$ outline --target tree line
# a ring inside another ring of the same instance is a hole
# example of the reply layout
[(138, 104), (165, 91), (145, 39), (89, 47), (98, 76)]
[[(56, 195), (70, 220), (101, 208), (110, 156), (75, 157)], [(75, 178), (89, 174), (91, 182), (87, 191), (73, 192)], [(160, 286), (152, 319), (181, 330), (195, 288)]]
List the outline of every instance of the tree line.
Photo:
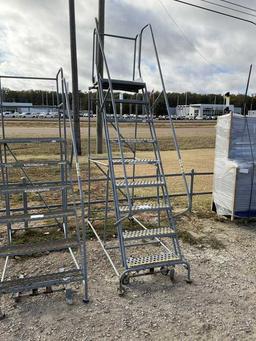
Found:
[[(18, 91), (4, 88), (2, 101), (21, 102), (29, 102), (34, 104), (32, 105), (56, 105), (57, 101), (57, 97), (56, 92), (51, 91), (33, 90), (26, 90)], [(186, 93), (169, 92), (167, 94), (170, 107), (176, 107), (177, 105), (194, 104), (201, 104), (199, 103), (208, 104), (224, 104), (224, 97), (220, 94), (201, 94), (188, 92)], [(154, 108), (154, 113), (157, 115), (163, 115), (167, 113), (163, 96), (160, 96)], [(230, 94), (230, 103), (237, 107), (244, 107), (244, 95), (242, 94), (234, 95), (236, 94)], [(88, 93), (80, 91), (79, 93), (80, 103), (80, 111), (88, 111)], [(247, 109), (256, 109), (256, 97), (248, 96), (246, 102)], [(127, 104), (123, 104), (123, 113), (128, 114), (133, 112), (133, 108)], [(153, 103), (159, 96), (159, 92), (150, 93), (151, 102)], [(96, 105), (96, 96), (95, 92), (92, 96), (93, 100), (93, 105), (92, 109), (94, 112)], [(127, 99), (131, 97), (128, 93), (124, 94), (124, 98)], [(71, 102), (73, 97), (69, 94)], [(111, 107), (108, 108), (111, 112)]]

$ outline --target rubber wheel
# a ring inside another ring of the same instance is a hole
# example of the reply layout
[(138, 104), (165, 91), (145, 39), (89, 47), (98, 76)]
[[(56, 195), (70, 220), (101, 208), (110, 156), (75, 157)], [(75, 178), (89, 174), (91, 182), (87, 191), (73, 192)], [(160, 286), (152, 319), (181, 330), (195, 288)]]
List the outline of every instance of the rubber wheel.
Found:
[(170, 269), (169, 270), (169, 276), (171, 281), (174, 281), (175, 279), (175, 268), (174, 267)]
[(66, 296), (65, 294), (66, 298), (66, 302), (68, 305), (72, 305), (73, 303), (73, 292), (71, 288), (67, 288), (69, 289), (66, 289)]
[(124, 275), (121, 281), (123, 285), (129, 285), (130, 281), (130, 278), (128, 274)]
[(160, 273), (165, 276), (167, 276), (169, 272), (169, 271), (168, 267), (162, 266), (160, 269)]

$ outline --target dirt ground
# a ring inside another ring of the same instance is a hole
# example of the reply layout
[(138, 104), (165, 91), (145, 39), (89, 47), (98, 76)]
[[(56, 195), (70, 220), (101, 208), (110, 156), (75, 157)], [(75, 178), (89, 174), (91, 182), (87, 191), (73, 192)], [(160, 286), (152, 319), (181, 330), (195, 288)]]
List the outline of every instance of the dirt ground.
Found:
[[(87, 306), (81, 302), (82, 294), (80, 286), (76, 285), (75, 303), (71, 306), (65, 304), (64, 292), (23, 298), (17, 305), (8, 295), (1, 298), (7, 317), (1, 322), (0, 341), (19, 340), (141, 340), (256, 340), (255, 318), (256, 314), (255, 296), (256, 292), (255, 282), (256, 238), (256, 223), (220, 221), (213, 215), (205, 219), (195, 214), (179, 219), (178, 226), (190, 231), (196, 244), (182, 243), (183, 251), (186, 257), (191, 262), (193, 283), (189, 285), (185, 281), (185, 271), (181, 268), (177, 269), (177, 276), (173, 284), (168, 277), (159, 274), (133, 279), (125, 297), (118, 297), (117, 292), (117, 280), (97, 242), (93, 240), (89, 242), (89, 280), (90, 302)], [(13, 260), (11, 273), (37, 271), (52, 264), (61, 266), (61, 260), (68, 257), (67, 253), (60, 253), (55, 258), (51, 253), (45, 257)], [(212, 236), (221, 242), (222, 247), (215, 248), (206, 241)]]
[[(202, 207), (196, 205), (193, 214), (178, 219), (178, 227), (181, 237), (182, 250), (191, 265), (193, 284), (185, 283), (186, 273), (182, 267), (177, 268), (176, 280), (173, 284), (168, 277), (159, 274), (133, 279), (124, 298), (117, 295), (117, 279), (98, 243), (94, 240), (88, 241), (89, 271), (89, 287), (90, 301), (88, 305), (82, 304), (82, 290), (80, 284), (71, 285), (76, 292), (73, 306), (67, 305), (63, 292), (46, 295), (24, 297), (18, 304), (8, 295), (1, 297), (1, 306), (6, 314), (6, 318), (0, 322), (0, 341), (69, 340), (192, 340), (256, 340), (255, 318), (256, 314), (255, 296), (256, 222), (249, 223), (245, 221), (233, 222), (218, 219), (210, 211), (210, 199), (200, 198)], [(68, 253), (59, 252), (37, 257), (12, 259), (6, 275), (26, 275), (39, 273), (43, 270), (53, 268), (58, 269), (63, 267), (63, 263), (71, 264), (71, 258)], [(182, 150), (185, 170), (212, 171), (214, 150), (209, 148), (198, 150)], [(214, 126), (201, 126), (195, 127), (177, 127), (178, 136), (214, 135)], [(18, 129), (16, 125), (10, 126), (11, 130), (24, 136), (28, 133), (35, 136), (42, 135), (45, 130), (49, 136), (50, 130), (36, 125), (32, 126), (24, 123)], [(174, 152), (164, 151), (162, 155), (166, 171), (171, 172), (179, 171), (174, 160)], [(200, 177), (195, 185), (195, 190), (210, 190), (212, 181), (210, 177)], [(176, 179), (171, 188), (178, 190), (178, 184)], [(50, 127), (54, 136), (56, 128), (51, 123)], [(4, 260), (0, 258), (0, 267), (3, 268)], [(151, 157), (147, 152), (143, 152), (143, 157)], [(157, 252), (152, 245), (152, 254)], [(118, 260), (118, 254), (114, 257)]]

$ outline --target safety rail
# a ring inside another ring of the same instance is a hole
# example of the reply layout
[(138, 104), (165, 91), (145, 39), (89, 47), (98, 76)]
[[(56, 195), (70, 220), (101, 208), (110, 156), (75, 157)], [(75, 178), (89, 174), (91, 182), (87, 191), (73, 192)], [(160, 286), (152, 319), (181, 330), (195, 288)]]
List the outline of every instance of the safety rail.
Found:
[[(138, 35), (134, 37), (133, 37), (118, 35), (103, 33), (99, 33), (97, 29), (94, 29), (93, 34), (93, 48), (92, 67), (92, 82), (94, 85), (95, 81), (95, 66), (98, 62), (98, 54), (100, 53), (102, 54), (101, 49), (100, 47), (97, 52), (96, 44), (96, 40), (98, 36), (101, 40), (101, 37), (107, 37), (119, 39), (134, 41), (133, 63), (132, 76), (132, 80), (135, 80), (136, 64), (137, 47), (137, 43)], [(96, 27), (98, 27), (98, 23), (96, 18)], [(102, 46), (103, 48), (103, 42), (101, 42)]]
[[(154, 35), (153, 30), (151, 24), (145, 25), (141, 30), (139, 34), (134, 37), (123, 36), (103, 33), (99, 33), (98, 28), (98, 23), (96, 18), (96, 27), (93, 33), (93, 47), (92, 70), (92, 81), (95, 85), (95, 63), (98, 64), (99, 53), (101, 54), (104, 65), (105, 65), (107, 77), (109, 84), (109, 89), (106, 94), (105, 99), (106, 100), (108, 93), (110, 93), (112, 98), (113, 91), (111, 78), (109, 69), (104, 51), (104, 43), (101, 37), (110, 37), (114, 38), (134, 41), (134, 51), (133, 70), (132, 79), (134, 82), (136, 75), (136, 70), (137, 70), (139, 78), (143, 79), (141, 68), (142, 45), (143, 41), (143, 35), (146, 29), (150, 30), (152, 40), (159, 74), (162, 88), (162, 90), (152, 105), (152, 109), (155, 106), (161, 95), (163, 95), (168, 115), (174, 142), (175, 147), (185, 189), (187, 196), (187, 207), (184, 211), (184, 213), (189, 210), (191, 205), (190, 200), (188, 181), (187, 180), (185, 174), (184, 166), (178, 142), (174, 125), (171, 115), (170, 108), (165, 85), (158, 52)], [(102, 106), (104, 105), (105, 101), (101, 105)], [(138, 50), (138, 57), (137, 55), (137, 48)], [(137, 56), (138, 58), (137, 63), (136, 62)], [(103, 78), (103, 75), (99, 75)]]
[[(112, 80), (106, 57), (104, 50), (103, 42), (102, 42), (98, 28), (98, 22), (96, 18), (95, 17), (96, 27), (94, 30), (94, 38), (96, 34), (96, 36), (98, 44), (97, 44), (99, 53), (101, 53), (103, 62), (105, 66), (109, 86), (103, 101), (100, 105), (103, 106), (107, 98), (107, 95), (110, 94), (112, 108), (115, 108), (115, 104), (114, 93), (113, 89)], [(129, 207), (131, 207), (130, 192), (130, 190), (128, 184), (126, 167), (124, 161), (124, 149), (120, 136), (121, 136), (119, 127), (118, 124), (117, 113), (114, 109), (114, 116), (117, 134), (118, 143), (120, 151), (120, 154), (122, 162), (122, 166), (124, 177), (125, 184)], [(108, 132), (105, 128), (105, 132), (107, 147), (108, 150), (111, 150), (110, 143), (110, 136), (108, 136)], [(100, 88), (100, 79), (98, 78), (103, 78), (103, 75), (99, 74), (97, 75), (99, 86), (99, 90), (103, 92), (103, 89)], [(110, 169), (112, 173), (113, 174), (114, 174), (114, 170), (113, 165), (114, 164), (110, 163)], [(118, 198), (116, 195), (116, 202), (118, 202)], [(113, 179), (111, 180), (114, 182), (117, 180)], [(104, 124), (104, 127), (106, 127), (106, 124)], [(114, 190), (113, 193), (115, 193)]]
[(190, 210), (191, 204), (190, 199), (189, 188), (185, 173), (183, 161), (181, 155), (179, 146), (175, 129), (173, 121), (171, 115), (170, 107), (168, 99), (164, 80), (158, 52), (152, 26), (151, 24), (146, 24), (141, 30), (139, 36), (139, 46), (138, 63), (138, 67), (139, 77), (143, 79), (141, 68), (141, 56), (142, 50), (143, 34), (146, 29), (149, 28), (153, 44), (156, 60), (159, 74), (162, 88), (162, 90), (159, 95), (156, 99), (152, 106), (153, 108), (161, 96), (163, 94), (166, 107), (173, 136), (173, 139), (177, 155), (182, 177), (187, 195), (188, 205), (187, 209), (184, 210), (184, 213)]
[[(189, 193), (191, 205), (189, 208), (189, 211), (192, 212), (193, 206), (193, 198), (196, 196), (211, 195), (213, 191), (194, 191), (194, 187), (196, 178), (206, 176), (213, 176), (214, 172), (198, 172), (193, 169), (189, 172), (186, 172), (185, 175), (190, 179), (189, 184)], [(175, 198), (184, 197), (188, 196), (186, 192), (178, 192), (170, 194), (170, 198)], [(104, 182), (106, 181), (106, 177), (95, 177), (90, 180), (95, 183)], [(166, 178), (173, 178), (178, 177), (176, 178), (183, 176), (179, 173), (169, 173), (165, 174)], [(104, 204), (106, 200), (91, 200), (90, 203), (92, 205)], [(39, 209), (45, 206), (38, 206), (28, 207), (25, 205), (27, 211), (35, 209)], [(153, 175), (137, 176), (137, 179), (143, 178), (150, 179), (156, 176)], [(18, 212), (23, 211), (23, 208), (13, 208), (11, 212)], [(89, 180), (87, 179), (81, 179), (82, 184), (86, 186)], [(50, 208), (57, 208), (62, 207), (57, 204), (55, 205), (51, 205)], [(152, 195), (147, 197), (150, 199), (154, 199), (157, 197)], [(88, 204), (88, 201), (84, 201), (85, 208)], [(78, 184), (77, 180), (73, 180), (73, 184)], [(122, 177), (117, 177), (116, 180), (122, 180)], [(0, 209), (0, 213), (4, 212), (4, 209)], [(143, 199), (145, 197), (136, 197), (139, 199)], [(23, 200), (26, 200), (26, 194), (23, 198)], [(14, 186), (20, 183), (13, 183)], [(108, 201), (113, 202), (111, 199)], [(53, 184), (57, 184), (54, 181)], [(37, 184), (40, 185), (40, 183)], [(122, 199), (119, 200), (122, 201)]]

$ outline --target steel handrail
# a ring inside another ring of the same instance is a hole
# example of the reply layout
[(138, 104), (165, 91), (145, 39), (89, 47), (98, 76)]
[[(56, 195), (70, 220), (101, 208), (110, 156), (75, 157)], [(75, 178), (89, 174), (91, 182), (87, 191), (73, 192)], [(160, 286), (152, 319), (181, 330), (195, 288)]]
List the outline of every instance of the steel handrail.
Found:
[(173, 121), (171, 117), (171, 113), (169, 107), (169, 103), (168, 99), (165, 85), (162, 71), (158, 52), (152, 26), (151, 24), (146, 24), (141, 30), (139, 36), (139, 42), (138, 65), (138, 69), (139, 77), (142, 78), (141, 63), (141, 56), (142, 48), (143, 34), (146, 29), (149, 28), (151, 35), (152, 40), (159, 73), (162, 87), (162, 92), (164, 97), (166, 108), (168, 113), (169, 121), (171, 126), (173, 137), (175, 148), (177, 153), (178, 161), (180, 166), (182, 177), (184, 182), (185, 188), (187, 195), (188, 207), (181, 213), (184, 213), (190, 209), (191, 205), (191, 199), (189, 193), (189, 188), (185, 173), (185, 171), (183, 161), (181, 155), (176, 133)]
[[(133, 56), (134, 54), (133, 60), (132, 79), (133, 80), (135, 79), (136, 63), (137, 45), (138, 33), (135, 37), (131, 37), (118, 35), (103, 33), (102, 33), (97, 32), (97, 38), (104, 37), (109, 37), (118, 39), (134, 41), (134, 51)], [(92, 66), (92, 84), (96, 83), (95, 82), (95, 62), (97, 65), (97, 57), (98, 59), (96, 48), (97, 48), (96, 37), (96, 29), (94, 29), (93, 34), (93, 47)], [(97, 30), (98, 32), (98, 22), (96, 18), (96, 24)], [(103, 74), (102, 77), (103, 79)]]
[[(70, 123), (70, 128), (72, 144), (73, 153), (75, 164), (76, 169), (77, 181), (79, 191), (81, 215), (82, 235), (82, 244), (81, 248), (83, 264), (82, 262), (82, 268), (84, 277), (85, 297), (84, 301), (87, 302), (88, 300), (88, 296), (87, 263), (86, 258), (87, 250), (86, 246), (87, 232), (87, 228), (88, 220), (86, 219), (84, 195), (82, 181), (80, 166), (77, 149), (74, 126), (73, 121), (71, 114), (70, 105), (69, 101), (66, 81), (64, 77), (63, 76), (63, 71), (61, 75), (63, 78), (61, 79), (62, 83), (62, 86), (64, 94), (65, 105), (64, 116), (66, 110)], [(72, 170), (70, 170), (70, 176), (73, 183), (72, 176)], [(76, 218), (77, 220), (77, 213)]]
[[(109, 91), (114, 115), (117, 134), (118, 143), (120, 151), (122, 163), (122, 166), (124, 174), (124, 179), (126, 187), (127, 196), (129, 209), (129, 214), (131, 214), (131, 203), (130, 194), (127, 177), (126, 167), (124, 159), (124, 155), (122, 143), (121, 141), (116, 109), (112, 81), (110, 74), (110, 72), (107, 61), (100, 35), (98, 29), (98, 22), (95, 17), (96, 27), (93, 33), (97, 34), (97, 43), (99, 47), (99, 52), (101, 53), (103, 62), (106, 70), (108, 81)], [(114, 177), (112, 184), (113, 193), (116, 202), (119, 206), (118, 202), (119, 202), (118, 196), (115, 190), (115, 178), (114, 167), (112, 162), (109, 163), (110, 170)], [(123, 246), (124, 242), (120, 243), (123, 264), (125, 265), (126, 259), (125, 250)], [(100, 75), (97, 71), (98, 83), (99, 91), (103, 91), (100, 82), (100, 78), (103, 78), (103, 75)], [(121, 218), (119, 209), (117, 207), (115, 208), (117, 219), (118, 220)], [(110, 142), (108, 137), (106, 135), (106, 141), (108, 149), (111, 150)], [(123, 239), (123, 235), (118, 228), (118, 232), (120, 240)], [(105, 133), (107, 133), (106, 128), (106, 121), (104, 125), (105, 129)]]

